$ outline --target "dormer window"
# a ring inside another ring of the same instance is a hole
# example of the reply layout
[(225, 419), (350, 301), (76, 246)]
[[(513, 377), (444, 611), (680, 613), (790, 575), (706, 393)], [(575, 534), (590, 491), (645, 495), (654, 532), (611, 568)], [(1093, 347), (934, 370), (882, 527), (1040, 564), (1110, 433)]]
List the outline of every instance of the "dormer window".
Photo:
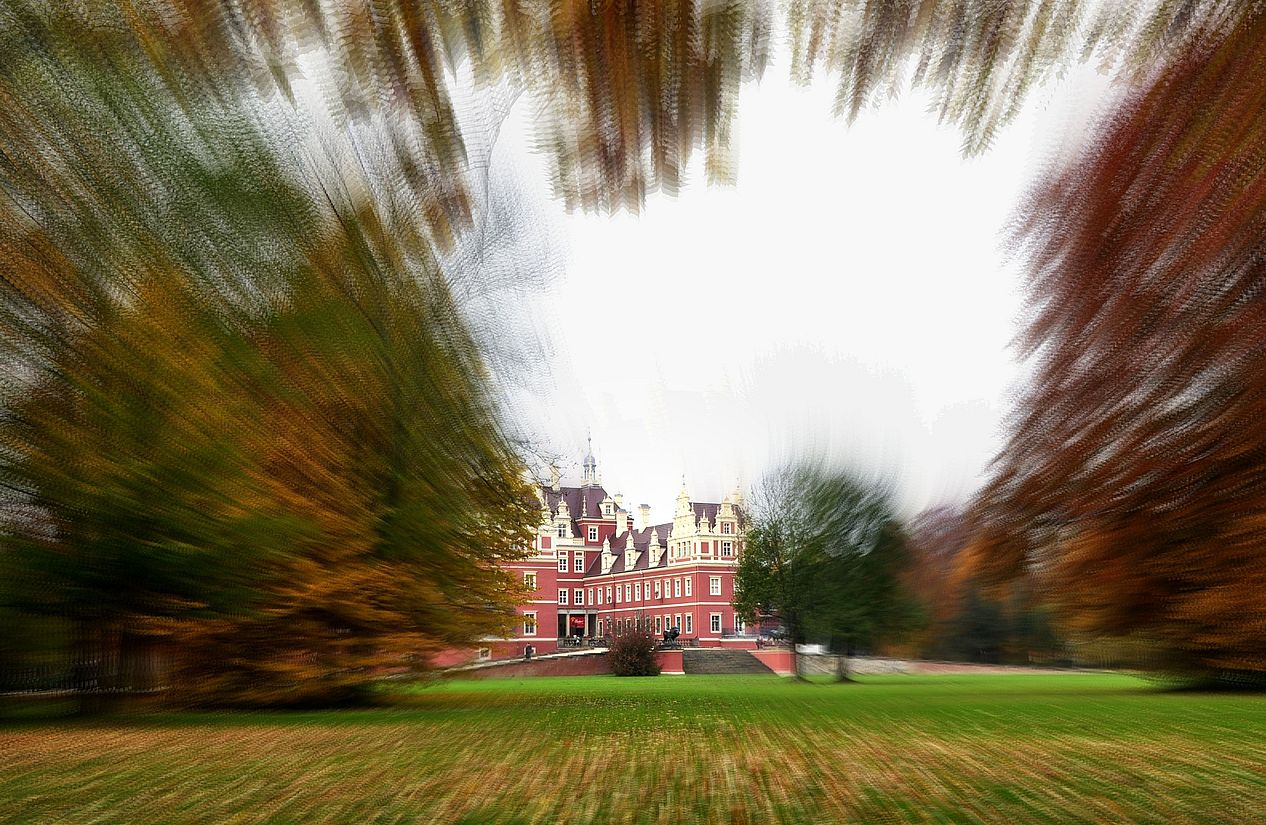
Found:
[(587, 536), (588, 534), (588, 540), (595, 543), (598, 539), (598, 530), (597, 526), (589, 526)]
[(721, 530), (722, 534), (728, 535), (733, 533), (733, 525), (729, 522), (723, 522), (721, 526)]
[(612, 505), (608, 503), (603, 506), (604, 515), (608, 516), (612, 515)]
[(567, 529), (565, 525), (561, 525), (557, 527), (557, 536), (560, 538), (567, 538)]

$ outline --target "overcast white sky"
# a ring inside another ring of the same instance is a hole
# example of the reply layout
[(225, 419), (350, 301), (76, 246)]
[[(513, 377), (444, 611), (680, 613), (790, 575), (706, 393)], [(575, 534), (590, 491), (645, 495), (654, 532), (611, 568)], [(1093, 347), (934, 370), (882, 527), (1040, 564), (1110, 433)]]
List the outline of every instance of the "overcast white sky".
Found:
[(813, 450), (897, 477), (903, 510), (963, 499), (980, 483), (985, 465), (1003, 442), (999, 424), (1018, 374), (1009, 348), (1019, 315), (1022, 284), (1018, 265), (1006, 262), (1001, 235), (1022, 191), (1052, 153), (1081, 136), (1107, 85), (1089, 69), (1038, 95), (985, 157), (963, 160), (959, 134), (926, 113), (926, 99), (913, 95), (864, 114), (851, 127), (831, 115), (833, 88), (826, 81), (807, 89), (792, 85), (775, 65), (760, 84), (746, 86), (740, 103), (737, 187), (709, 188), (697, 172), (679, 197), (653, 196), (640, 216), (569, 215), (549, 195), (544, 162), (531, 151), (531, 108), (520, 100), (503, 129), (493, 157), (493, 171), (510, 169), (563, 267), (540, 302), (539, 320), (551, 343), (550, 381), (534, 387), (536, 428), (554, 450), (570, 459), (563, 476), (575, 478), (590, 430), (606, 489), (624, 493), (626, 506), (650, 503), (654, 521), (668, 520), (683, 472), (695, 500), (715, 500), (791, 453)]

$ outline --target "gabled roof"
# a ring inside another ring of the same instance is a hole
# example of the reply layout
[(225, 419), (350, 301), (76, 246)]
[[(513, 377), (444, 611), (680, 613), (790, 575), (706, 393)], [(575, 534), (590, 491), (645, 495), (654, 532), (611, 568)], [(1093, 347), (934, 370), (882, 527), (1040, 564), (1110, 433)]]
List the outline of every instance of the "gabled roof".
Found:
[[(714, 524), (721, 508), (721, 503), (710, 503), (692, 502), (692, 509), (696, 523), (700, 517), (704, 517), (710, 524)], [(743, 529), (744, 521), (742, 509), (732, 505), (733, 512), (739, 529)]]
[(614, 516), (604, 516), (601, 511), (601, 502), (609, 496), (601, 486), (577, 487), (562, 487), (557, 491), (552, 490), (548, 485), (542, 485), (541, 492), (552, 515), (556, 516), (560, 501), (566, 501), (572, 521), (571, 527), (573, 534), (579, 534), (580, 527), (578, 523), (579, 519), (610, 519)]
[[(610, 573), (628, 572), (625, 568), (625, 551), (631, 538), (634, 548), (639, 554), (632, 570), (642, 570), (649, 569), (649, 558), (650, 554), (646, 552), (650, 544), (652, 532), (658, 531), (659, 547), (666, 548), (672, 523), (666, 523), (639, 530), (631, 530), (619, 536), (610, 539), (611, 553), (615, 558)], [(585, 576), (602, 575), (602, 554), (600, 551), (586, 570)], [(667, 553), (661, 553), (656, 567), (667, 567)]]

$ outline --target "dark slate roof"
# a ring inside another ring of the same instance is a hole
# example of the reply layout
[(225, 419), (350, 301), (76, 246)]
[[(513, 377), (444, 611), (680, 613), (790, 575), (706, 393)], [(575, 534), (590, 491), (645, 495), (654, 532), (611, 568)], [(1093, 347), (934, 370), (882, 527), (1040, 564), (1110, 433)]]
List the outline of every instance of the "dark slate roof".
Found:
[[(562, 487), (556, 492), (547, 485), (542, 485), (541, 491), (552, 514), (556, 515), (559, 508), (559, 502), (565, 499), (572, 519), (572, 530), (574, 535), (579, 533), (580, 528), (577, 521), (582, 518), (600, 519), (612, 517), (604, 517), (601, 512), (601, 502), (609, 496), (601, 486), (579, 487)], [(582, 513), (582, 502), (584, 509)]]
[[(700, 503), (692, 502), (694, 517), (697, 522), (700, 517), (704, 517), (711, 524), (715, 524), (716, 519), (721, 507), (721, 503)], [(732, 505), (738, 527), (741, 531), (744, 525), (744, 520), (741, 508)]]
[[(640, 553), (632, 570), (641, 570), (648, 569), (649, 555), (646, 551), (649, 545), (652, 531), (657, 530), (660, 548), (666, 548), (672, 523), (666, 523), (639, 530), (632, 530), (610, 540), (611, 552), (616, 557), (610, 572), (615, 573), (625, 572), (624, 552), (631, 536), (634, 548)], [(585, 577), (602, 575), (602, 553), (598, 553), (586, 569)], [(657, 567), (667, 566), (667, 553), (661, 553)]]

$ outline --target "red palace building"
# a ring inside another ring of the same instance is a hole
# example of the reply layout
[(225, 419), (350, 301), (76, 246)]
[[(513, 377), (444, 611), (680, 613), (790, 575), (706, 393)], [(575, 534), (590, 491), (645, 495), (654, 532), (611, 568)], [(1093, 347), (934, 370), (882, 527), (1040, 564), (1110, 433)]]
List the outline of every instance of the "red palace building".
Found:
[(735, 570), (742, 550), (745, 523), (740, 492), (717, 503), (691, 502), (683, 481), (672, 521), (652, 525), (649, 505), (639, 506), (641, 529), (634, 529), (620, 494), (609, 495), (600, 484), (595, 460), (591, 452), (583, 460), (581, 486), (560, 486), (558, 471), (552, 471), (550, 483), (540, 485), (541, 515), (533, 556), (506, 566), (521, 576), (533, 595), (519, 607), (514, 637), (482, 641), (479, 658), (522, 657), (529, 645), (540, 654), (603, 637), (642, 618), (659, 634), (672, 627), (680, 628), (680, 641), (701, 646), (755, 647), (755, 632), (736, 617), (732, 604)]

